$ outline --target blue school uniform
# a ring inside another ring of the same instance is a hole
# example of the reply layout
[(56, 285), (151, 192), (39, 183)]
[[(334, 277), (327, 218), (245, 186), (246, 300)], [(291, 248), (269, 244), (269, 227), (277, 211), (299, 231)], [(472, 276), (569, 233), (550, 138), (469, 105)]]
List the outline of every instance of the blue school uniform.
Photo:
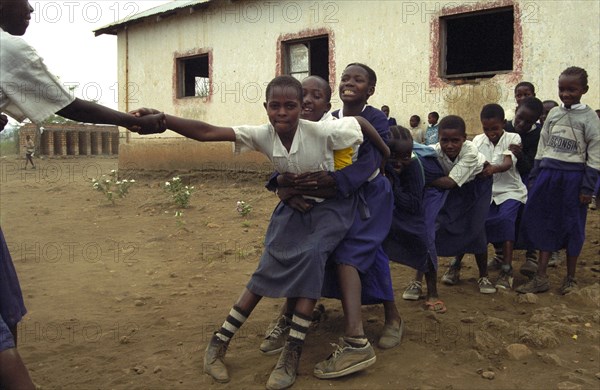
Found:
[(16, 347), (11, 333), (9, 329), (15, 327), (26, 313), (26, 309), (24, 303), (22, 294), (16, 272), (3, 234), (0, 227), (0, 351)]
[(415, 143), (413, 149), (413, 161), (398, 174), (389, 166), (385, 174), (391, 179), (394, 196), (394, 206), (392, 226), (383, 246), (390, 260), (404, 264), (421, 271), (426, 272), (432, 268), (437, 270), (437, 255), (435, 247), (435, 219), (445, 199), (446, 191), (424, 186), (444, 175), (443, 169), (439, 166), (435, 151), (431, 148)]
[[(330, 259), (333, 264), (344, 264), (354, 266), (359, 272), (362, 284), (363, 304), (371, 304), (394, 300), (388, 258), (381, 246), (389, 230), (392, 218), (393, 196), (389, 181), (379, 173), (382, 156), (374, 145), (367, 138), (359, 147), (357, 160), (350, 166), (331, 173), (336, 180), (340, 197), (347, 197), (356, 192), (359, 199), (358, 209), (353, 224), (343, 240), (335, 250)], [(360, 115), (371, 123), (385, 142), (389, 137), (388, 122), (384, 113), (371, 106), (366, 106)], [(322, 295), (331, 298), (340, 298), (335, 266), (330, 264), (326, 269)], [(331, 113), (336, 117), (340, 117), (342, 113), (338, 110)]]
[(486, 252), (488, 243), (485, 226), (492, 195), (492, 178), (477, 178), (458, 187), (449, 190), (445, 203), (437, 216), (436, 247), (439, 256), (450, 257), (468, 253), (477, 254)]
[(539, 250), (553, 252), (565, 248), (568, 256), (579, 256), (585, 240), (585, 227), (588, 207), (579, 201), (580, 193), (592, 195), (595, 183), (598, 179), (600, 164), (600, 122), (595, 113), (586, 105), (578, 104), (568, 109), (562, 106), (553, 108), (548, 115), (540, 136), (540, 140), (534, 166), (530, 176), (531, 186), (528, 199), (522, 217), (521, 232), (523, 241), (528, 245)]

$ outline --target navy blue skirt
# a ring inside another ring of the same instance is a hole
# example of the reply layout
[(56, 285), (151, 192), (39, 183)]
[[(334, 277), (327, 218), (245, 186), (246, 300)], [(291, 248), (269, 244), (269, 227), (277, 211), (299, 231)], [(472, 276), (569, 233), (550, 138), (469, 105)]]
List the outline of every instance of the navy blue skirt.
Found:
[(579, 202), (579, 197), (584, 171), (570, 171), (542, 168), (529, 192), (527, 202), (524, 209), (521, 221), (520, 233), (524, 242), (527, 246), (538, 250), (554, 252), (564, 248), (569, 256), (579, 256), (585, 240), (585, 229), (588, 206)]
[(438, 215), (436, 223), (436, 247), (438, 256), (449, 257), (467, 253), (477, 254), (486, 252), (488, 243), (485, 228), (486, 221), (492, 194), (492, 178), (478, 178), (459, 187), (451, 189), (448, 193), (446, 201)]
[(493, 202), (489, 208), (488, 216), (485, 223), (486, 234), (488, 242), (493, 243), (502, 243), (508, 241), (516, 241), (516, 221), (522, 204), (519, 200), (509, 199), (498, 205)]
[(16, 272), (3, 234), (0, 227), (0, 314), (2, 325), (0, 328), (0, 343), (4, 349), (14, 345), (10, 332), (6, 333), (6, 328), (13, 328), (20, 322), (26, 311), (20, 286)]
[(308, 212), (302, 213), (291, 208), (280, 202), (272, 213), (265, 240), (265, 247), (257, 268), (247, 285), (248, 290), (258, 295), (276, 298), (281, 297), (319, 299), (324, 280), (325, 264), (335, 249), (346, 235), (353, 222), (357, 206), (357, 198), (352, 196), (344, 199), (331, 199), (318, 203)]
[(390, 183), (384, 176), (380, 175), (369, 183), (361, 187), (357, 195), (359, 199), (358, 207), (353, 224), (341, 243), (335, 250), (326, 269), (325, 280), (322, 290), (323, 297), (340, 299), (341, 295), (337, 278), (336, 265), (343, 264), (355, 267), (359, 272), (362, 284), (362, 304), (373, 304), (394, 300), (388, 257), (382, 248), (382, 244), (389, 231), (392, 220), (393, 196)]

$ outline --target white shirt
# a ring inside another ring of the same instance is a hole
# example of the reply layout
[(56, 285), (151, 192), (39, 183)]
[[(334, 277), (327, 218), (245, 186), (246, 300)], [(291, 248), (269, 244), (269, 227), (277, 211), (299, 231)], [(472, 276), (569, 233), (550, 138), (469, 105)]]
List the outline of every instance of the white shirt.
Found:
[(33, 122), (38, 124), (65, 107), (75, 100), (52, 73), (51, 74), (35, 50), (20, 37), (14, 36), (0, 29), (0, 111), (4, 112), (19, 121), (29, 118)]
[(527, 190), (517, 170), (516, 165), (517, 159), (515, 155), (508, 149), (510, 144), (521, 144), (521, 139), (518, 133), (509, 133), (505, 131), (495, 146), (484, 133), (474, 137), (473, 142), (477, 147), (480, 153), (483, 154), (488, 162), (493, 165), (498, 165), (502, 163), (506, 155), (510, 156), (512, 160), (512, 165), (509, 170), (499, 173), (493, 174), (492, 201), (498, 205), (511, 198), (525, 204), (527, 197)]
[(334, 164), (333, 151), (360, 144), (363, 140), (363, 135), (358, 121), (354, 117), (342, 118), (344, 119), (313, 122), (300, 119), (289, 153), (285, 148), (271, 124), (256, 126), (240, 126), (232, 127), (237, 137), (233, 148), (236, 154), (246, 151), (259, 151), (266, 155), (273, 164), (275, 170), (281, 173), (287, 172), (296, 174), (319, 171), (334, 171)]
[(476, 146), (471, 141), (467, 140), (464, 143), (458, 155), (453, 162), (442, 150), (439, 142), (433, 146), (438, 155), (438, 160), (447, 175), (460, 187), (464, 184), (474, 179), (476, 175), (480, 173), (483, 169), (483, 165), (487, 159), (478, 150)]

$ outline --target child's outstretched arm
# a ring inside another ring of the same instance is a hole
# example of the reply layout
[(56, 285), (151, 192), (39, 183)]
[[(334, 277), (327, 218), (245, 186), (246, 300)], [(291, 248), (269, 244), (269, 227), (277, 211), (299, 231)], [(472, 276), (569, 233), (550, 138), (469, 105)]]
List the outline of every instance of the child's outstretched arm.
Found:
[(375, 128), (363, 117), (358, 116), (354, 117), (358, 122), (361, 127), (361, 130), (364, 136), (370, 140), (373, 144), (381, 153), (383, 157), (383, 160), (387, 160), (390, 156), (390, 152), (389, 148), (379, 134)]
[[(233, 128), (229, 127), (223, 127), (215, 126), (205, 122), (196, 120), (188, 119), (170, 115), (165, 115), (166, 121), (166, 128), (176, 132), (188, 138), (204, 142), (230, 141), (235, 143), (236, 137)], [(143, 117), (143, 116), (155, 114), (157, 111), (153, 109), (142, 108), (131, 112), (133, 115)], [(145, 133), (134, 127), (130, 130), (139, 132), (141, 134), (151, 134), (149, 133)]]

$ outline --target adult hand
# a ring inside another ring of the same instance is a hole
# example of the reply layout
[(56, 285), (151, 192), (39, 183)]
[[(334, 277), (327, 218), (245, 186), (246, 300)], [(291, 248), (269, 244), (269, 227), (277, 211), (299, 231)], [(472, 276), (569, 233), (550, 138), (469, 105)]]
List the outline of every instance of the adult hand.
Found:
[(2, 114), (0, 114), (0, 132), (4, 129), (8, 122), (8, 117), (6, 115)]
[(152, 110), (153, 113), (149, 113), (149, 111), (143, 111), (139, 110), (132, 114), (139, 119), (136, 120), (137, 124), (130, 127), (129, 126), (129, 130), (136, 132), (143, 135), (150, 134), (155, 134), (164, 132), (166, 129), (166, 117), (164, 113), (161, 113), (155, 110)]
[(150, 108), (138, 108), (138, 109), (130, 111), (129, 113), (137, 117), (141, 117), (149, 115), (159, 114), (161, 112), (157, 110)]

